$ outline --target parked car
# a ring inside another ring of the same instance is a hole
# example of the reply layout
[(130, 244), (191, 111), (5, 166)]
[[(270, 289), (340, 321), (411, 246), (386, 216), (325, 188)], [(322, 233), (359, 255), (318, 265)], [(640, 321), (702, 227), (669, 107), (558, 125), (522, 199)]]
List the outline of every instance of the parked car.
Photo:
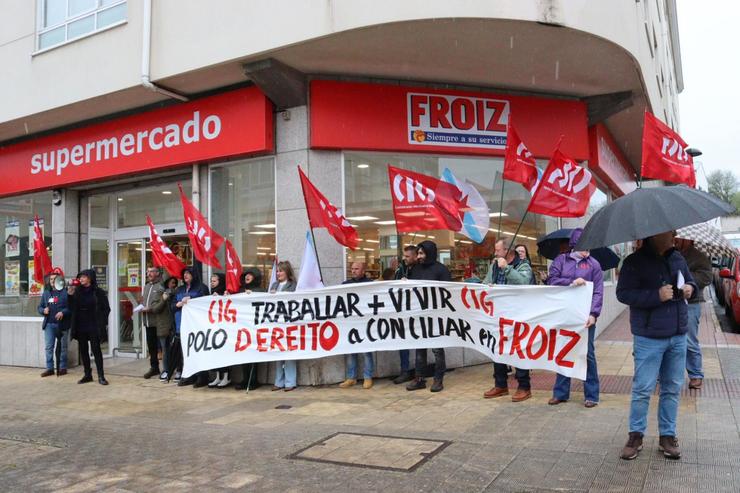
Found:
[(725, 306), (724, 279), (720, 275), (720, 271), (725, 268), (729, 269), (732, 263), (732, 257), (712, 257), (713, 277), (713, 285), (716, 297), (716, 299), (720, 306)]
[(740, 254), (733, 258), (730, 266), (720, 270), (719, 274), (723, 281), (723, 287), (725, 307), (725, 313), (730, 320), (736, 327), (740, 325)]

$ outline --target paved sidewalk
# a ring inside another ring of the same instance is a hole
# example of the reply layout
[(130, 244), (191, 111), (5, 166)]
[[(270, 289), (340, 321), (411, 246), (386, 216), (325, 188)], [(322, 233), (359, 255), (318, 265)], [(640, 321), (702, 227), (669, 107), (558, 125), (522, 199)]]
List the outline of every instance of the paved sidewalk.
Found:
[(621, 461), (618, 456), (627, 434), (627, 419), (632, 368), (630, 339), (625, 312), (597, 341), (597, 355), (602, 383), (602, 399), (598, 408), (584, 409), (580, 384), (574, 382), (573, 401), (556, 407), (547, 406), (553, 375), (540, 371), (533, 374), (534, 398), (516, 405), (507, 399), (482, 400), (482, 392), (492, 385), (490, 364), (448, 372), (443, 393), (409, 392), (387, 380), (379, 380), (373, 389), (301, 388), (291, 393), (273, 392), (266, 386), (250, 393), (178, 387), (109, 372), (110, 386), (76, 385), (80, 369), (64, 377), (38, 378), (39, 370), (0, 366), (0, 491), (200, 491), (322, 491), (450, 492), (464, 491), (740, 491), (740, 343), (733, 334), (721, 334), (707, 305), (701, 328), (707, 379), (703, 390), (683, 392), (678, 433), (684, 457), (679, 461), (666, 461), (657, 449), (655, 405), (652, 409), (645, 449), (636, 461)]

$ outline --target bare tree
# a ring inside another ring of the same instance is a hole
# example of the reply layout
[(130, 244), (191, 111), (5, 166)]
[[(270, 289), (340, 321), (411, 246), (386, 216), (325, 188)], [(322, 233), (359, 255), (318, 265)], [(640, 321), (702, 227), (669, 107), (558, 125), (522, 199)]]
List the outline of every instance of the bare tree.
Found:
[(740, 186), (738, 179), (732, 171), (726, 170), (716, 170), (707, 175), (708, 188), (709, 192), (728, 203), (732, 204), (735, 194), (737, 193)]

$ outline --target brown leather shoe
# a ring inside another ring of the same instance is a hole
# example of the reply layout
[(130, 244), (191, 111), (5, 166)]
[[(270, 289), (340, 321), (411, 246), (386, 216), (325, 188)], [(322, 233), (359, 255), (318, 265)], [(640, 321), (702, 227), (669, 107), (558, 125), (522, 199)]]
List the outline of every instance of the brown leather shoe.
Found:
[(552, 397), (554, 398), (549, 399), (548, 404), (549, 405), (556, 405), (567, 402), (567, 400), (562, 400)]
[(680, 459), (681, 453), (679, 448), (678, 441), (675, 436), (660, 436), (659, 441), (659, 448), (663, 453), (666, 458), (675, 460)]
[(630, 460), (635, 459), (638, 455), (639, 451), (643, 449), (643, 435), (638, 432), (630, 432), (628, 440), (624, 447), (620, 456), (621, 459), (626, 460)]
[(276, 391), (283, 390), (283, 387), (280, 387), (276, 385), (273, 385), (271, 389), (271, 391)]
[(485, 392), (484, 393), (484, 398), (495, 398), (507, 395), (509, 394), (508, 388), (504, 388), (494, 387), (489, 390)]
[(518, 389), (512, 397), (512, 402), (520, 402), (529, 399), (532, 395), (530, 390)]
[(57, 372), (57, 376), (62, 376), (67, 374), (68, 372), (68, 370), (66, 369), (59, 369)]
[(689, 389), (699, 389), (702, 387), (703, 381), (701, 378), (691, 378), (689, 381)]
[(39, 375), (43, 378), (44, 377), (53, 376), (54, 374), (54, 370), (50, 369), (48, 369), (46, 370)]

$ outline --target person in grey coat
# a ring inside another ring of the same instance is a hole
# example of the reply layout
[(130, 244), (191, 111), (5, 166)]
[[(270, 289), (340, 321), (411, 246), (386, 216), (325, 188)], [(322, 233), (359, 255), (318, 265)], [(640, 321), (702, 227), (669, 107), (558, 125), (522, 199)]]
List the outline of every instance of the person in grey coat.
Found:
[[(287, 392), (295, 389), (297, 384), (297, 364), (296, 360), (289, 360), (285, 361), (276, 361), (276, 374), (274, 383), (272, 391), (283, 390)], [(269, 293), (286, 292), (291, 292), (295, 291), (297, 284), (292, 265), (287, 261), (280, 261), (277, 267), (276, 280), (269, 288)]]

